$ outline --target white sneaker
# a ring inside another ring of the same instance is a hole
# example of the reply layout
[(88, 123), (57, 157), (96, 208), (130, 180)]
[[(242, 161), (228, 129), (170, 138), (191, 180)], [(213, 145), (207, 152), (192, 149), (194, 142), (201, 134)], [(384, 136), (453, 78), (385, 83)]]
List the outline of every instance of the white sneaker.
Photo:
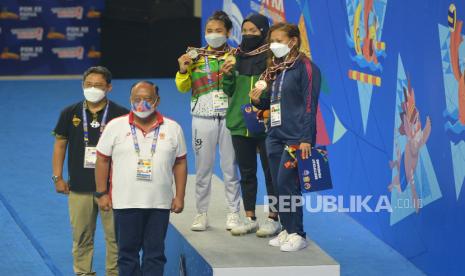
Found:
[(200, 213), (195, 216), (191, 229), (193, 231), (204, 231), (206, 230), (208, 226), (208, 222), (207, 213)]
[(256, 232), (258, 230), (259, 226), (258, 222), (253, 220), (249, 217), (247, 217), (241, 224), (231, 229), (231, 234), (235, 236), (244, 235), (250, 233)]
[(235, 213), (230, 213), (227, 215), (226, 224), (226, 230), (231, 230), (231, 229), (236, 227), (240, 225), (240, 217), (238, 212), (233, 212)]
[(299, 235), (295, 233), (288, 235), (288, 239), (285, 243), (281, 245), (280, 250), (286, 252), (291, 252), (298, 251), (307, 247), (308, 244), (306, 239)]
[(256, 233), (257, 237), (269, 237), (277, 235), (280, 232), (281, 228), (279, 221), (276, 221), (270, 218), (267, 218), (260, 226), (257, 232)]
[(279, 247), (285, 243), (288, 237), (288, 234), (286, 230), (283, 230), (274, 238), (269, 241), (269, 244), (270, 246)]

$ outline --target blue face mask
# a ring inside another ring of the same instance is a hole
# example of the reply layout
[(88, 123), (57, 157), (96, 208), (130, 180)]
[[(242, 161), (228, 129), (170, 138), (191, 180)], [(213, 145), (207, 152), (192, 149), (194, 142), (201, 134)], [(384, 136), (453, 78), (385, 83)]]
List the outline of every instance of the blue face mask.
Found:
[(156, 104), (153, 105), (148, 102), (144, 100), (142, 100), (138, 102), (131, 103), (131, 109), (132, 111), (137, 117), (142, 118), (146, 118), (152, 114), (155, 110), (154, 105)]

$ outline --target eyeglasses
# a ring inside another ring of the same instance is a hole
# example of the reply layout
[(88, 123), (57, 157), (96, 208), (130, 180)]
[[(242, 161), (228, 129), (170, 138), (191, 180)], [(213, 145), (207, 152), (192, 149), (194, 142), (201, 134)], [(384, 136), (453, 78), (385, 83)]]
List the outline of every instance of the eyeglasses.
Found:
[(144, 98), (140, 97), (134, 97), (132, 101), (132, 102), (136, 103), (140, 103), (143, 100), (151, 104), (155, 103), (158, 99), (159, 98), (147, 97)]

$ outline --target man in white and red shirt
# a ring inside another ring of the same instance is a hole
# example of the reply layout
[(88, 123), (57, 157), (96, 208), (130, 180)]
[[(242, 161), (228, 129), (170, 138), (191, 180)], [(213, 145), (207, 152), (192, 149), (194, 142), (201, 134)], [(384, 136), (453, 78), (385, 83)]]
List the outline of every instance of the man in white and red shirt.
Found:
[[(96, 178), (98, 202), (103, 210), (109, 210), (113, 207), (117, 242), (119, 250), (118, 258), (119, 276), (132, 275), (162, 275), (166, 258), (164, 254), (164, 242), (169, 221), (170, 211), (177, 213), (183, 212), (185, 189), (187, 177), (186, 147), (183, 133), (179, 124), (172, 120), (164, 117), (156, 110), (159, 102), (158, 88), (153, 83), (146, 81), (135, 83), (131, 90), (131, 111), (128, 115), (117, 118), (109, 122), (102, 135), (97, 146)], [(109, 172), (111, 163), (111, 190), (107, 192), (105, 183)], [(139, 261), (139, 251), (143, 249), (142, 266)], [(173, 175), (176, 188), (176, 194), (172, 191)]]

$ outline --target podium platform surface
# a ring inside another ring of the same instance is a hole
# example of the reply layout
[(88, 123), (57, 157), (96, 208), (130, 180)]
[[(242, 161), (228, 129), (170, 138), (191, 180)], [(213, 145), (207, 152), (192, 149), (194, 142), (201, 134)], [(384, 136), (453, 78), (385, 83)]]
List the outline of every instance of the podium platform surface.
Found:
[[(196, 213), (195, 202), (195, 176), (189, 176), (188, 180), (184, 212), (178, 215), (172, 215), (170, 221), (172, 225), (212, 268), (214, 275), (284, 275), (281, 273), (292, 273), (290, 275), (340, 275), (340, 265), (308, 237), (309, 244), (307, 248), (298, 252), (282, 252), (277, 248), (268, 245), (269, 238), (258, 238), (254, 233), (242, 236), (233, 236), (225, 229), (226, 215), (228, 211), (225, 199), (223, 182), (214, 175), (212, 182), (211, 200), (208, 214), (209, 222), (209, 228), (202, 232), (194, 232), (189, 229)], [(259, 205), (256, 209), (258, 221), (263, 221), (266, 217), (263, 206)]]

